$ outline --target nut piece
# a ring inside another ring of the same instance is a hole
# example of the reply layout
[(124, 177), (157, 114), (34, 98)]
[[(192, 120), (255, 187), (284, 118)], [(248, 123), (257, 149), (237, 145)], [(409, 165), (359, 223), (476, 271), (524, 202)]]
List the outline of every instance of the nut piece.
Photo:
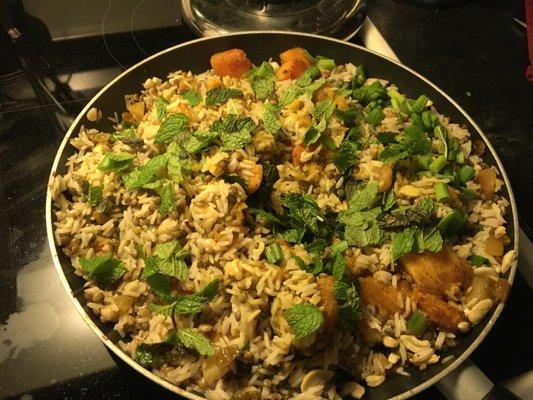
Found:
[(364, 396), (365, 392), (365, 388), (361, 385), (359, 383), (352, 381), (348, 381), (350, 382), (347, 382), (343, 389), (341, 393), (343, 397), (345, 396), (349, 396), (356, 399), (360, 399)]
[(89, 121), (94, 122), (100, 120), (102, 113), (101, 111), (94, 107), (87, 112), (86, 117)]
[(471, 310), (465, 310), (465, 314), (472, 325), (477, 325), (485, 316), (491, 309), (494, 303), (491, 299), (485, 299), (476, 304)]
[(307, 373), (304, 377), (301, 384), (300, 388), (303, 393), (312, 387), (320, 385), (324, 385), (327, 382), (333, 378), (334, 372), (332, 371), (321, 369), (316, 369)]

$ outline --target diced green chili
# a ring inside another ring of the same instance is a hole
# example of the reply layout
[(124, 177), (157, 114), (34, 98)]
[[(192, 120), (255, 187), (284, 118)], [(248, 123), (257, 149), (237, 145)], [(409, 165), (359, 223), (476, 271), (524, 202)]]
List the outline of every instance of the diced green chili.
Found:
[(451, 199), (451, 195), (448, 187), (446, 183), (441, 182), (437, 182), (435, 185), (435, 196), (437, 200), (442, 202), (444, 201), (448, 201)]
[(478, 267), (482, 265), (490, 265), (490, 261), (486, 258), (478, 255), (473, 254), (469, 259), (470, 262), (473, 266)]
[(474, 177), (475, 173), (475, 172), (474, 168), (467, 165), (461, 167), (457, 173), (457, 177), (460, 183), (465, 183), (469, 181)]
[(428, 325), (428, 320), (425, 314), (421, 310), (417, 309), (412, 315), (407, 322), (407, 330), (412, 334), (418, 337), (422, 335), (425, 331)]
[(447, 162), (446, 157), (441, 155), (434, 160), (433, 160), (429, 166), (429, 170), (436, 174), (437, 173), (438, 173), (446, 166)]
[(265, 255), (267, 259), (271, 264), (275, 264), (281, 260), (282, 258), (281, 248), (280, 248), (279, 244), (274, 242), (269, 245), (265, 248)]

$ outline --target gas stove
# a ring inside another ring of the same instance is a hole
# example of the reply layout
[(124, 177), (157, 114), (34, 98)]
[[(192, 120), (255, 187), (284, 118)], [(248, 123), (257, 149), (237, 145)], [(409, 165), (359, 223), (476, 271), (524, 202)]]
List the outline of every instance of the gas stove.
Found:
[[(0, 183), (0, 228), (4, 235), (0, 248), (0, 399), (167, 399), (175, 396), (144, 378), (111, 354), (85, 324), (72, 305), (54, 270), (47, 245), (44, 215), (44, 199), (49, 170), (60, 141), (70, 124), (89, 99), (111, 79), (132, 64), (165, 48), (194, 38), (199, 31), (183, 23), (179, 2), (166, 0), (96, 0), (91, 2), (50, 0), (46, 2), (24, 1), (25, 11), (20, 1), (9, 2), (9, 10), (22, 36), (14, 41), (0, 32), (0, 166), (3, 174)], [(448, 25), (439, 19), (444, 16), (467, 30), (467, 35), (476, 35), (476, 29), (465, 27), (471, 14), (480, 14), (483, 35), (506, 34), (509, 41), (520, 39), (520, 29), (497, 21), (521, 14), (516, 4), (489, 5), (469, 4), (447, 12), (414, 8), (385, 0), (374, 0), (367, 12), (374, 23), (366, 19), (357, 35), (349, 39), (391, 57), (397, 57), (442, 86), (465, 107), (487, 132), (498, 148), (514, 185), (524, 230), (530, 230), (532, 210), (525, 207), (532, 200), (533, 190), (524, 171), (531, 171), (531, 135), (522, 126), (533, 126), (530, 114), (516, 112), (533, 103), (531, 88), (521, 88), (513, 69), (522, 68), (520, 55), (513, 53), (490, 71), (476, 71), (467, 63), (483, 62), (491, 50), (476, 49), (469, 43), (446, 44), (442, 35), (450, 33)], [(502, 382), (531, 370), (532, 349), (515, 343), (528, 343), (532, 333), (523, 327), (533, 326), (532, 314), (526, 308), (532, 299), (533, 248), (524, 233), (520, 270), (507, 306), (496, 326), (472, 358), (492, 380)], [(494, 100), (494, 91), (514, 88), (514, 99), (505, 104)], [(440, 399), (445, 398), (434, 388), (430, 388), (414, 399)], [(269, 12), (280, 12), (281, 4), (269, 5)], [(495, 45), (510, 52), (508, 43), (496, 41)], [(448, 74), (462, 70), (463, 74), (454, 81)], [(360, 27), (354, 22), (346, 37)], [(292, 2), (302, 9), (306, 0)], [(258, 7), (257, 2), (249, 2), (248, 7)], [(503, 77), (496, 68), (508, 71)], [(413, 50), (415, 42), (420, 54)]]

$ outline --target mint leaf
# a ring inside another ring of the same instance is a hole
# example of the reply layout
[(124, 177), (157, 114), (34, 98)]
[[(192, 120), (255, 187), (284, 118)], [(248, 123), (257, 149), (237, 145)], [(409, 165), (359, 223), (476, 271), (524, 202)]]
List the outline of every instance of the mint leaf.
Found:
[(373, 245), (377, 245), (381, 243), (384, 237), (383, 231), (378, 225), (377, 221), (366, 221), (366, 224), (364, 226), (352, 225), (347, 225), (345, 229), (345, 239), (350, 245), (355, 246), (361, 247)]
[[(169, 277), (161, 273), (156, 272), (144, 277), (144, 279), (154, 293), (161, 299), (166, 302), (170, 302), (172, 298), (171, 297), (171, 283)], [(142, 272), (146, 271), (146, 269)]]
[(379, 154), (378, 159), (383, 162), (388, 163), (392, 163), (399, 160), (403, 159), (409, 156), (409, 151), (405, 150), (403, 146), (399, 144), (391, 144), (383, 149), (383, 151)]
[(158, 305), (153, 303), (149, 303), (149, 309), (155, 313), (160, 314), (167, 316), (172, 316), (176, 302), (166, 305)]
[(158, 185), (153, 185), (160, 179), (159, 176), (166, 165), (168, 161), (168, 157), (165, 155), (159, 155), (150, 160), (144, 165), (136, 168), (128, 174), (123, 176), (123, 181), (125, 186), (128, 190), (132, 190), (140, 188), (153, 188)]
[(384, 118), (384, 114), (381, 107), (375, 107), (365, 116), (365, 120), (370, 124), (373, 126), (375, 126), (379, 125)]
[(103, 197), (103, 190), (102, 186), (96, 186), (90, 185), (88, 191), (87, 197), (87, 201), (91, 206), (95, 207), (102, 201)]
[(311, 196), (292, 193), (281, 195), (281, 203), (286, 209), (289, 220), (292, 225), (303, 226), (316, 234), (318, 231), (318, 218), (320, 214), (320, 208)]
[(211, 132), (195, 131), (185, 138), (182, 144), (184, 149), (190, 154), (195, 154), (205, 149), (211, 145), (214, 140), (218, 138), (218, 133), (210, 131)]
[(311, 304), (295, 304), (288, 309), (285, 313), (285, 318), (291, 328), (295, 338), (300, 339), (308, 336), (314, 333), (322, 326), (324, 318), (319, 308)]
[(182, 315), (195, 314), (201, 312), (208, 302), (212, 300), (218, 292), (219, 284), (219, 280), (215, 279), (207, 285), (201, 291), (191, 295), (178, 297), (176, 304), (175, 311), (177, 314)]
[(212, 356), (215, 352), (214, 346), (212, 344), (205, 336), (201, 331), (194, 329), (189, 328), (185, 328), (176, 331), (176, 336), (179, 342), (185, 347), (189, 349), (193, 349), (197, 351), (200, 355), (207, 356)]
[(385, 193), (384, 194), (382, 204), (382, 208), (384, 212), (390, 210), (394, 207), (396, 203), (396, 199), (395, 194), (393, 189), (392, 189)]
[(182, 94), (183, 97), (187, 100), (191, 107), (195, 107), (201, 103), (202, 98), (200, 94), (197, 90), (193, 89), (189, 89)]
[(173, 185), (170, 183), (161, 187), (159, 194), (160, 198), (159, 211), (164, 218), (169, 212), (175, 208), (175, 204), (174, 195)]
[(329, 99), (328, 100), (324, 100), (318, 103), (315, 107), (314, 113), (313, 115), (315, 119), (315, 120), (319, 121), (323, 119), (327, 121), (333, 113), (335, 109), (335, 103), (333, 100)]
[(183, 132), (187, 128), (188, 122), (188, 118), (186, 115), (179, 113), (168, 116), (164, 119), (156, 134), (154, 141), (157, 144), (167, 144), (171, 142), (175, 136)]
[(103, 285), (105, 287), (109, 287), (118, 281), (126, 271), (123, 262), (118, 259), (113, 258), (111, 254), (106, 254), (101, 256), (95, 256), (91, 258), (80, 258), (79, 262), (85, 273), (86, 273), (99, 284)]
[(333, 261), (332, 268), (331, 266), (332, 274), (338, 282), (339, 281), (341, 280), (344, 274), (347, 264), (345, 259), (343, 255), (341, 254), (336, 254)]
[(168, 346), (163, 343), (152, 344), (148, 344), (142, 343), (137, 346), (135, 352), (135, 357), (138, 363), (142, 366), (146, 368), (152, 367), (163, 359), (165, 353), (170, 350)]
[(350, 210), (359, 211), (367, 209), (371, 207), (375, 202), (379, 186), (378, 182), (374, 181), (370, 181), (364, 189), (359, 189), (354, 191), (351, 195), (348, 200), (348, 206)]
[(167, 100), (161, 97), (158, 97), (155, 101), (155, 105), (157, 118), (159, 121), (163, 121), (167, 116), (167, 106), (169, 103)]
[(242, 130), (237, 132), (223, 132), (221, 135), (221, 140), (224, 145), (220, 148), (223, 150), (228, 150), (233, 151), (242, 148), (251, 142), (252, 138), (250, 131), (246, 130)]
[(352, 330), (356, 328), (356, 322), (361, 318), (362, 314), (360, 310), (360, 299), (356, 289), (353, 284), (350, 285), (339, 281), (334, 282), (334, 291), (336, 299), (340, 303), (339, 312), (339, 322), (342, 327), (347, 330)]
[[(149, 261), (149, 267), (153, 270), (164, 275), (176, 278), (181, 281), (184, 281), (187, 277), (188, 271), (188, 267), (183, 258), (187, 256), (189, 253), (180, 247), (176, 241), (172, 241), (161, 244), (159, 244), (154, 248), (153, 256), (146, 260), (147, 264)], [(146, 272), (146, 267), (144, 272)]]
[(119, 141), (127, 142), (131, 140), (136, 138), (135, 128), (133, 126), (129, 126), (131, 127), (126, 128), (121, 131), (117, 131), (113, 133), (110, 134), (110, 139), (112, 142)]
[(406, 254), (412, 252), (419, 232), (417, 226), (411, 226), (406, 228), (403, 232), (397, 233), (392, 233), (391, 244), (391, 251), (392, 259), (395, 260)]
[(321, 72), (319, 68), (315, 65), (311, 65), (306, 71), (304, 71), (302, 75), (296, 80), (296, 84), (302, 87), (310, 85), (312, 82), (314, 80), (321, 76)]
[(304, 94), (304, 90), (298, 86), (294, 84), (291, 84), (293, 85), (288, 86), (284, 93), (280, 96), (280, 104), (283, 106), (287, 105), (291, 103), (299, 97)]
[(121, 172), (129, 168), (132, 163), (135, 156), (131, 154), (127, 153), (106, 153), (102, 161), (98, 164), (97, 168), (102, 171), (110, 171)]
[(305, 261), (298, 256), (293, 254), (291, 257), (296, 262), (300, 269), (301, 269), (316, 276), (324, 271), (324, 267), (322, 259), (318, 255), (313, 255), (311, 263), (307, 264), (306, 265)]
[(205, 102), (206, 106), (220, 105), (226, 102), (231, 98), (235, 98), (242, 97), (243, 93), (240, 89), (221, 87), (217, 87), (207, 91), (206, 98)]
[(274, 112), (268, 107), (265, 105), (263, 113), (263, 126), (265, 130), (275, 136), (279, 133), (282, 128), (278, 121), (276, 116)]
[(324, 239), (315, 239), (314, 241), (309, 244), (305, 246), (305, 248), (309, 253), (313, 253), (318, 254), (320, 253), (328, 247), (328, 242)]
[(260, 67), (253, 67), (247, 75), (247, 79), (251, 86), (256, 96), (259, 100), (263, 100), (270, 96), (273, 92), (275, 87), (275, 80), (276, 80), (274, 71), (271, 65), (267, 62), (263, 62)]
[(351, 141), (345, 140), (341, 145), (338, 150), (333, 157), (333, 162), (341, 174), (345, 172), (350, 168), (357, 163), (359, 146), (355, 143)]
[(439, 231), (437, 227), (433, 227), (423, 232), (423, 239), (424, 249), (433, 252), (437, 252), (441, 250), (443, 244), (443, 240)]
[(229, 115), (216, 121), (213, 124), (211, 130), (218, 133), (223, 144), (222, 150), (236, 150), (243, 147), (251, 142), (252, 138), (251, 133), (255, 130), (256, 126), (252, 119), (248, 117), (239, 117), (234, 114), (229, 114)]
[(168, 146), (166, 155), (168, 156), (167, 172), (170, 177), (175, 183), (180, 184), (189, 177), (191, 170), (191, 162), (188, 157), (184, 149), (183, 149), (176, 143), (172, 143)]

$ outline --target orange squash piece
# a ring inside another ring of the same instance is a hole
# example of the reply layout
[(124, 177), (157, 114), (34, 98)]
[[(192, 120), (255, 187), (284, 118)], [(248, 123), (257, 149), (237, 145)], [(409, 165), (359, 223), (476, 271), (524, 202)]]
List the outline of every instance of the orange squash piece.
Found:
[(220, 76), (228, 76), (236, 78), (242, 77), (245, 73), (251, 69), (252, 65), (251, 61), (246, 57), (246, 53), (240, 49), (231, 49), (226, 51), (217, 53), (211, 56), (210, 63), (215, 73)]

